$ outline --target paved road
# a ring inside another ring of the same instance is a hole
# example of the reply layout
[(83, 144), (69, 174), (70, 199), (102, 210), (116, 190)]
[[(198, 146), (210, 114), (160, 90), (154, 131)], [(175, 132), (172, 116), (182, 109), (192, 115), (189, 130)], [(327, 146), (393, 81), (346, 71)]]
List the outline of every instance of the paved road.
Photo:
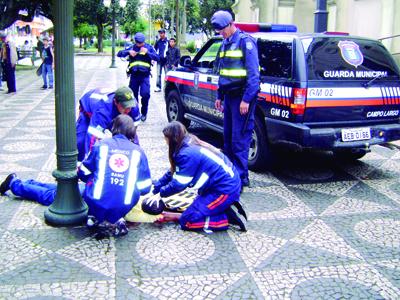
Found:
[[(97, 241), (91, 237), (84, 227), (66, 228), (53, 228), (43, 223), (43, 206), (11, 197), (0, 197), (0, 299), (142, 299), (396, 299), (400, 299), (400, 153), (395, 143), (392, 148), (374, 147), (372, 152), (359, 162), (345, 164), (334, 161), (329, 155), (316, 153), (284, 153), (280, 162), (281, 167), (271, 173), (251, 173), (252, 188), (246, 190), (242, 196), (250, 215), (249, 230), (246, 234), (234, 230), (208, 235), (181, 231), (175, 224), (167, 224), (161, 227), (150, 224), (141, 224), (130, 229), (129, 235), (122, 238)], [(42, 81), (29, 70), (17, 73), (18, 94), (9, 96), (0, 91), (0, 180), (11, 172), (17, 172), (20, 177), (52, 181), (51, 172), (55, 168), (54, 91), (40, 91)], [(140, 142), (148, 155), (153, 178), (158, 178), (168, 167), (167, 150), (160, 132), (167, 121), (161, 94), (154, 94), (151, 99), (148, 120), (139, 127)], [(118, 69), (109, 69), (110, 57), (75, 57), (75, 94), (77, 99), (88, 89), (100, 86), (114, 88), (127, 82), (124, 72), (125, 66), (121, 61)], [(195, 132), (215, 140), (212, 133), (196, 128)]]

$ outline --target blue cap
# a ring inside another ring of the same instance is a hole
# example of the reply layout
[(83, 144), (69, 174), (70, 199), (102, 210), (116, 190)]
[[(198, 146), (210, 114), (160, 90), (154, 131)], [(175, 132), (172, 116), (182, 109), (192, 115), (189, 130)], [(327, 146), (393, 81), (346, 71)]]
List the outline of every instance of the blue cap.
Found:
[(216, 12), (215, 12), (212, 17), (211, 19), (211, 23), (214, 29), (219, 30), (221, 30), (228, 26), (233, 20), (232, 15), (227, 11), (220, 10)]
[(143, 33), (139, 32), (135, 34), (134, 38), (137, 43), (143, 43), (145, 40), (145, 35)]

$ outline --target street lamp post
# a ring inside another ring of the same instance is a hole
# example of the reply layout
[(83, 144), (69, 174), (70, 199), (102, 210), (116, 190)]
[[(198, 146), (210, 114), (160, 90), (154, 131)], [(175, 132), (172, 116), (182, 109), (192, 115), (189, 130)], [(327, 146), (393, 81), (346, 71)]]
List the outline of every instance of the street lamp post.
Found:
[(56, 0), (54, 4), (54, 14), (55, 20), (54, 24), (55, 44), (55, 104), (57, 169), (52, 173), (57, 181), (57, 190), (55, 200), (47, 209), (44, 213), (46, 222), (55, 225), (71, 225), (80, 224), (84, 222), (86, 218), (88, 209), (86, 204), (82, 201), (78, 186), (78, 182), (76, 168), (78, 151), (77, 150), (75, 122), (74, 76), (73, 22), (73, 1), (61, 0)]
[(327, 22), (328, 16), (327, 5), (327, 1), (325, 0), (317, 0), (317, 7), (315, 12), (315, 16), (314, 31), (317, 32), (322, 32), (327, 31)]
[(112, 59), (111, 63), (110, 68), (115, 68), (117, 67), (115, 61), (115, 45), (116, 25), (116, 17), (115, 6), (117, 1), (121, 7), (124, 8), (126, 5), (126, 0), (103, 0), (103, 3), (105, 7), (110, 8), (111, 6), (112, 14)]

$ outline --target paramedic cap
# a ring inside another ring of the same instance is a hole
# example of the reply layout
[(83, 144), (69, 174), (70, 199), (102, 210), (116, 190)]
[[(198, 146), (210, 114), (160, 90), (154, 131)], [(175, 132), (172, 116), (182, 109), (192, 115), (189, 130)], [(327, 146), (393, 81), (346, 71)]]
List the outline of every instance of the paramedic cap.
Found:
[(134, 38), (137, 43), (143, 43), (145, 41), (145, 37), (143, 33), (139, 32), (135, 34)]
[(134, 97), (132, 90), (128, 87), (119, 87), (115, 92), (115, 98), (117, 102), (121, 104), (124, 108), (128, 108), (135, 107), (136, 105), (136, 100)]
[(151, 197), (143, 200), (142, 205), (142, 210), (147, 213), (151, 215), (158, 215), (162, 213), (166, 207), (164, 201), (160, 198), (157, 197), (159, 196)]
[(217, 30), (221, 30), (228, 26), (233, 20), (232, 15), (227, 11), (220, 10), (216, 12), (215, 12), (211, 19), (211, 23), (214, 29)]

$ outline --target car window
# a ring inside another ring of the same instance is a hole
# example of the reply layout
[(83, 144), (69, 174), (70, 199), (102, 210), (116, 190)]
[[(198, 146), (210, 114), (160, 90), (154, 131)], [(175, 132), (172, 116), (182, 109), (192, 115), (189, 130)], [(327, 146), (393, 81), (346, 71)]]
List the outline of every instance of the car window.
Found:
[(267, 40), (259, 39), (257, 43), (258, 44), (258, 48), (260, 67), (260, 76), (270, 76), (275, 77), (290, 78), (292, 74), (292, 42), (288, 42)]
[(395, 63), (390, 54), (382, 44), (377, 41), (365, 39), (360, 39), (348, 37), (318, 37), (313, 39), (307, 38), (302, 41), (305, 52), (308, 71), (308, 79), (313, 80), (368, 80), (375, 77), (388, 78), (398, 77), (399, 75)]
[(194, 60), (193, 61), (193, 65), (197, 67), (206, 68), (213, 68), (214, 60), (215, 62), (220, 47), (222, 42), (222, 40), (211, 40), (211, 42), (208, 46), (207, 43), (204, 47), (206, 48), (201, 50), (202, 54), (200, 52), (200, 57), (196, 56)]

